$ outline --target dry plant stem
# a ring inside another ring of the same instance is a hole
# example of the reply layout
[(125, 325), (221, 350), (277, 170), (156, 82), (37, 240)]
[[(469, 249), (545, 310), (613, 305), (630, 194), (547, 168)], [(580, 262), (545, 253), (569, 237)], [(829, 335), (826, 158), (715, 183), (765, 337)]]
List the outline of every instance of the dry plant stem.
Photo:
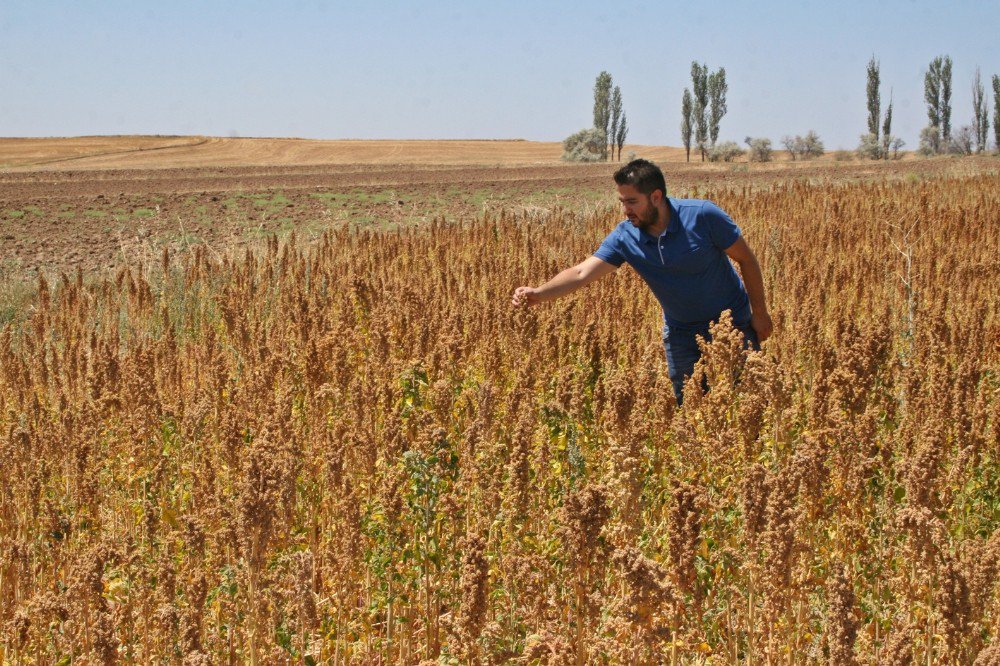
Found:
[(756, 587), (755, 582), (755, 569), (751, 567), (748, 579), (748, 584), (746, 597), (747, 599), (747, 666), (752, 666), (756, 652), (757, 634), (757, 630), (755, 618), (755, 591)]

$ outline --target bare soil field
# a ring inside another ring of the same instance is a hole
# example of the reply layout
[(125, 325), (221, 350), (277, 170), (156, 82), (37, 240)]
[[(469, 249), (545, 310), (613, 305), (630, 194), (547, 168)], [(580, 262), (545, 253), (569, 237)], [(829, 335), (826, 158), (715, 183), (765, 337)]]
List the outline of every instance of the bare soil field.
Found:
[[(69, 139), (0, 139), (0, 164), (12, 165), (0, 170), (0, 278), (30, 277), (41, 271), (52, 273), (113, 269), (124, 263), (155, 261), (165, 247), (178, 252), (199, 244), (218, 252), (254, 244), (269, 235), (295, 232), (306, 239), (338, 226), (389, 228), (441, 218), (451, 221), (468, 218), (499, 207), (527, 210), (575, 209), (614, 204), (610, 177), (617, 164), (567, 164), (559, 161), (560, 144), (519, 141), (317, 141), (286, 139), (225, 139), (198, 137), (86, 137)], [(682, 148), (628, 146), (626, 150), (657, 161), (664, 169), (672, 195), (683, 196), (722, 190), (767, 187), (796, 180), (833, 182), (906, 178), (918, 179), (999, 171), (1000, 159), (989, 157), (874, 162), (823, 160), (756, 164), (685, 163)]]

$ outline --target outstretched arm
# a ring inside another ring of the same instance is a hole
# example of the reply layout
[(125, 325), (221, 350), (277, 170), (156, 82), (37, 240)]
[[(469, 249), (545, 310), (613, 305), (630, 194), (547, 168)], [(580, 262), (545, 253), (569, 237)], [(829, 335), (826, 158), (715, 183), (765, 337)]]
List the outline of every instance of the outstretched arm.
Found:
[(518, 287), (513, 294), (512, 303), (516, 306), (531, 305), (555, 299), (570, 293), (581, 287), (605, 276), (615, 271), (617, 267), (592, 255), (574, 267), (564, 270), (542, 285), (536, 288), (525, 286)]
[(744, 239), (741, 237), (726, 250), (727, 255), (739, 265), (745, 287), (749, 297), (751, 308), (751, 325), (761, 342), (767, 339), (773, 331), (773, 324), (766, 306), (762, 272), (758, 260)]

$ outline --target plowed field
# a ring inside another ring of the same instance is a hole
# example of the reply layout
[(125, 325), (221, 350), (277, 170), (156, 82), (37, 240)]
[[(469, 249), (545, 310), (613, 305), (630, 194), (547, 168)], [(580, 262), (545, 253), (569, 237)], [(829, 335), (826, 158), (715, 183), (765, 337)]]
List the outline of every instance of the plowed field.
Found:
[[(69, 139), (0, 139), (0, 272), (6, 277), (30, 277), (40, 270), (51, 273), (98, 270), (158, 258), (165, 246), (177, 252), (203, 243), (216, 253), (254, 243), (266, 235), (296, 232), (302, 237), (316, 236), (330, 226), (383, 227), (425, 223), (440, 216), (451, 221), (477, 215), (487, 208), (503, 206), (519, 209), (578, 208), (613, 203), (610, 176), (616, 164), (577, 165), (559, 162), (560, 144), (519, 141), (318, 141), (287, 139), (227, 139), (196, 137), (85, 137)], [(824, 159), (808, 162), (780, 160), (767, 164), (721, 164), (685, 163), (681, 149), (630, 145), (629, 150), (662, 164), (672, 195), (767, 186), (795, 179), (836, 182), (890, 178), (926, 179), (948, 174), (997, 171), (1000, 161), (995, 158), (904, 160), (879, 163)]]

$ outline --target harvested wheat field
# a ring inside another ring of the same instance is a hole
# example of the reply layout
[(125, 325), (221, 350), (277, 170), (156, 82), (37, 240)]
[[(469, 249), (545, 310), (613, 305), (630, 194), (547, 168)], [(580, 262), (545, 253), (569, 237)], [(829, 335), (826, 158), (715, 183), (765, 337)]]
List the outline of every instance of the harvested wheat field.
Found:
[(529, 145), (506, 167), (487, 161), (363, 163), (125, 163), (167, 156), (172, 148), (76, 161), (0, 171), (0, 221), (6, 277), (0, 334), (0, 648), (5, 663), (514, 664), (994, 663), (1000, 653), (1000, 194), (996, 158), (708, 166), (662, 157), (670, 192), (712, 198), (736, 219), (761, 262), (776, 332), (761, 352), (743, 356), (738, 334), (722, 320), (678, 409), (663, 360), (658, 305), (628, 267), (565, 300), (524, 311), (509, 305), (514, 286), (536, 284), (589, 254), (620, 218), (611, 193), (611, 165), (562, 165), (556, 148)]
[[(121, 136), (66, 138), (0, 138), (0, 168), (37, 170), (82, 169), (131, 169), (216, 166), (347, 165), (421, 165), (436, 164), (509, 166), (558, 163), (562, 149), (560, 143), (516, 140), (323, 140), (268, 138), (252, 138)], [(663, 147), (629, 146), (655, 159), (684, 159), (683, 149)]]

